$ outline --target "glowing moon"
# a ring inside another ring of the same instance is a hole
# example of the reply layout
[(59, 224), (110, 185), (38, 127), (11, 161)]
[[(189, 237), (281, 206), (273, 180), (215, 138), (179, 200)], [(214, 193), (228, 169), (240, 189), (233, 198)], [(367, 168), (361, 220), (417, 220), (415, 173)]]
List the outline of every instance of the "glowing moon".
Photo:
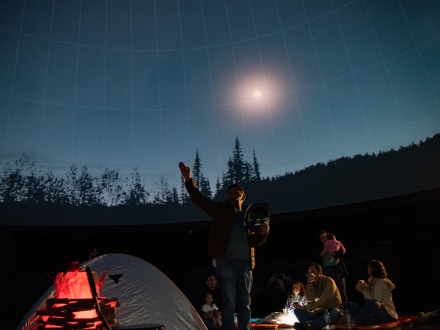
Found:
[(255, 98), (259, 98), (261, 96), (261, 92), (257, 90), (253, 92), (253, 95)]

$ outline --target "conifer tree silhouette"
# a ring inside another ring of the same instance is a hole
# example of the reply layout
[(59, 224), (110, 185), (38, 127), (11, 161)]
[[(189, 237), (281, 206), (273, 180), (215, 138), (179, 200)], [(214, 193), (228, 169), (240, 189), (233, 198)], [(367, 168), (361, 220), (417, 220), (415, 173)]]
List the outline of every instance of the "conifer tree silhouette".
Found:
[(223, 182), (224, 187), (234, 183), (249, 182), (251, 178), (251, 168), (250, 164), (243, 160), (243, 154), (240, 143), (240, 142), (237, 136), (235, 139), (233, 153), (232, 157), (228, 159), (227, 167), (227, 171), (225, 177), (226, 181)]
[(199, 156), (198, 150), (196, 150), (196, 156), (193, 167), (192, 171), (192, 175), (193, 179), (199, 188), (201, 193), (205, 196), (211, 198), (212, 192), (211, 193), (210, 183), (208, 179), (204, 175), (202, 171), (202, 165), (201, 160)]
[(138, 172), (137, 168), (135, 168), (133, 173), (132, 174), (132, 181), (129, 187), (129, 190), (126, 196), (125, 204), (132, 205), (137, 205), (146, 204), (149, 195), (144, 186), (142, 183), (139, 172)]
[(201, 185), (202, 177), (203, 175), (201, 171), (202, 166), (201, 163), (199, 156), (198, 150), (196, 150), (196, 156), (192, 170), (192, 175), (193, 179), (199, 188)]
[(253, 159), (252, 176), (252, 181), (261, 181), (260, 165), (259, 164), (256, 157), (256, 153), (254, 149), (253, 151)]
[(181, 182), (180, 189), (180, 201), (179, 199), (180, 204), (184, 204), (188, 202), (189, 197), (186, 190), (185, 185), (185, 181), (181, 175), (180, 180), (180, 184)]

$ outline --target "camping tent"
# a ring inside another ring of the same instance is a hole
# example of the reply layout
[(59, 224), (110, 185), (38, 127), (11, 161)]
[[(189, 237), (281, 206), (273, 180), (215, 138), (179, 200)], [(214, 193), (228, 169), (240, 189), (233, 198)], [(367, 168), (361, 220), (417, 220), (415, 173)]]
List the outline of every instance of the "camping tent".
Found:
[[(108, 274), (104, 281), (101, 291), (101, 296), (110, 297), (117, 297), (121, 305), (117, 309), (116, 317), (121, 326), (129, 326), (145, 324), (163, 324), (166, 330), (173, 329), (177, 330), (186, 329), (207, 329), (202, 320), (192, 305), (180, 290), (160, 271), (154, 266), (143, 260), (133, 256), (121, 254), (107, 254), (89, 260), (81, 265), (82, 269), (89, 267), (100, 276), (108, 269)], [(27, 314), (16, 330), (33, 330), (37, 328), (37, 322), (38, 318), (35, 314), (36, 310), (43, 308), (47, 299), (54, 297), (55, 289), (53, 285), (35, 304)]]

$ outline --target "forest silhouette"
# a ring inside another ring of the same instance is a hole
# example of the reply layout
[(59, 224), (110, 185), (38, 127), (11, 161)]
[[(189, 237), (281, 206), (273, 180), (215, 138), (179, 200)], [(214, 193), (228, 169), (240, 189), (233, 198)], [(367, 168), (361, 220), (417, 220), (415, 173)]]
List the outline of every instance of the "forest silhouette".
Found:
[[(211, 189), (209, 181), (203, 173), (203, 166), (198, 151), (192, 167), (194, 179), (204, 195), (215, 200), (223, 200), (226, 196), (227, 187), (233, 183), (240, 183), (245, 189), (248, 203), (259, 202), (269, 203), (273, 213), (284, 213), (349, 204), (411, 193), (440, 187), (440, 133), (419, 143), (376, 154), (356, 155), (352, 157), (342, 157), (325, 163), (319, 163), (295, 172), (290, 172), (274, 177), (262, 177), (255, 150), (251, 163), (244, 159), (239, 139), (235, 139), (232, 157), (228, 160), (226, 173), (216, 179), (215, 190)], [(57, 177), (50, 171), (43, 172), (30, 157), (25, 155), (15, 162), (15, 166), (6, 166), (0, 177), (0, 222), (15, 225), (56, 225), (63, 226), (86, 225), (131, 225), (202, 221), (210, 219), (190, 203), (181, 178), (180, 187), (170, 186), (164, 177), (160, 177), (151, 190), (146, 188), (136, 168), (132, 171), (131, 178), (122, 178), (117, 170), (105, 169), (100, 177), (92, 176), (85, 165), (81, 168), (72, 165), (64, 177)]]

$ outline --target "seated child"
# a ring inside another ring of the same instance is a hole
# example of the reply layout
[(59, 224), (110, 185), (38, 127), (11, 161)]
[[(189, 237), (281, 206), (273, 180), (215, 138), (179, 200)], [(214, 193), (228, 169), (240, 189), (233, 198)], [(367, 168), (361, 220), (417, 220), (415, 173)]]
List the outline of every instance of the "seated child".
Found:
[(288, 298), (285, 305), (285, 309), (287, 313), (289, 313), (294, 314), (293, 310), (294, 310), (296, 306), (294, 305), (299, 304), (300, 306), (304, 306), (308, 303), (307, 302), (305, 295), (305, 289), (303, 284), (299, 281), (294, 281), (292, 287), (292, 291), (288, 294)]
[(293, 281), (291, 290), (288, 294), (288, 298), (285, 305), (285, 308), (283, 308), (283, 313), (277, 312), (272, 313), (261, 320), (260, 323), (267, 323), (283, 325), (288, 325), (292, 326), (299, 321), (294, 313), (294, 309), (298, 306), (306, 306), (307, 302), (305, 295), (305, 289), (303, 285), (300, 281)]
[(205, 299), (205, 303), (202, 307), (202, 311), (204, 312), (203, 317), (205, 323), (209, 326), (211, 322), (207, 322), (208, 320), (212, 321), (212, 325), (215, 326), (220, 326), (221, 324), (221, 314), (219, 311), (217, 306), (213, 302), (213, 298), (212, 293), (208, 292), (206, 292), (204, 297)]
[(324, 251), (329, 254), (331, 258), (330, 262), (334, 262), (336, 257), (334, 253), (340, 250), (341, 250), (344, 255), (346, 251), (344, 247), (340, 241), (338, 241), (333, 233), (328, 233), (327, 236), (327, 241), (325, 241), (324, 246)]

